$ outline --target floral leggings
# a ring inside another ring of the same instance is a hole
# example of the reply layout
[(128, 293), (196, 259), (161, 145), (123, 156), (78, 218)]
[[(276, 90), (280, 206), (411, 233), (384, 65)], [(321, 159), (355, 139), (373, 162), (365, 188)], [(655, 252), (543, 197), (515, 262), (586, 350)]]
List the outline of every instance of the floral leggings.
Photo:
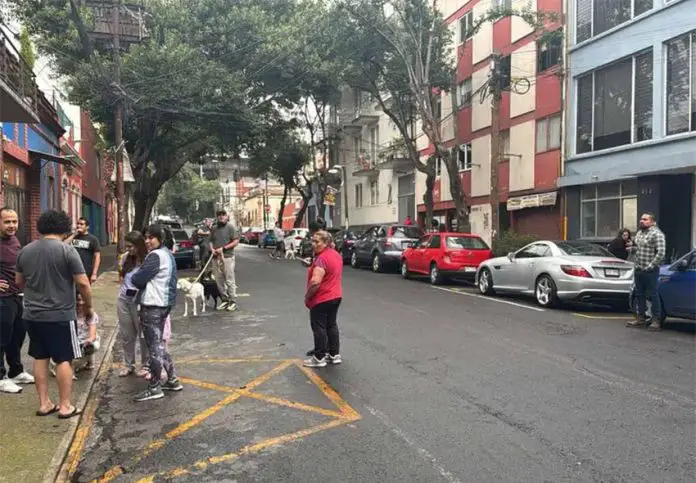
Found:
[(143, 335), (147, 345), (150, 356), (150, 371), (153, 376), (151, 380), (151, 385), (160, 385), (160, 380), (159, 376), (164, 368), (170, 380), (175, 378), (175, 371), (172, 359), (169, 353), (164, 340), (165, 323), (171, 309), (170, 307), (141, 306), (140, 315), (142, 326)]

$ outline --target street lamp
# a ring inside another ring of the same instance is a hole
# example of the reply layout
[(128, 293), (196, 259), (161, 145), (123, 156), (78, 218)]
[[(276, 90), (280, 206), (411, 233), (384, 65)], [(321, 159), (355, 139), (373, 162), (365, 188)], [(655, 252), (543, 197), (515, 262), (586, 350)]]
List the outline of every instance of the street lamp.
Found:
[(334, 174), (338, 173), (340, 169), (341, 177), (341, 187), (344, 193), (344, 199), (345, 227), (346, 231), (349, 227), (348, 197), (347, 180), (347, 172), (345, 166), (337, 164), (329, 168), (328, 172)]

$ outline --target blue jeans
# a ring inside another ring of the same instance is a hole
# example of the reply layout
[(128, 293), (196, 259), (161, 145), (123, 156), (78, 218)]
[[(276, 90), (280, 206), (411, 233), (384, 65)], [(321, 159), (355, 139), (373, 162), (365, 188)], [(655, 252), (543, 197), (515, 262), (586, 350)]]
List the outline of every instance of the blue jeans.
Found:
[(654, 270), (647, 271), (636, 269), (634, 273), (635, 289), (637, 305), (638, 315), (644, 317), (646, 313), (646, 299), (651, 298), (653, 320), (659, 323), (661, 311), (660, 301), (656, 289), (658, 280), (659, 268), (652, 269)]

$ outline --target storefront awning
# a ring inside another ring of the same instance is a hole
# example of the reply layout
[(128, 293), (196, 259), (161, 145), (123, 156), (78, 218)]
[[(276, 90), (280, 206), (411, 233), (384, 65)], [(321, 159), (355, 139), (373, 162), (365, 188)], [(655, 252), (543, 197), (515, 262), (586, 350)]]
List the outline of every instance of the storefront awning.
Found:
[(72, 165), (74, 162), (71, 157), (51, 154), (29, 149), (28, 151), (30, 158), (35, 159), (39, 159), (51, 162), (55, 162), (64, 165)]

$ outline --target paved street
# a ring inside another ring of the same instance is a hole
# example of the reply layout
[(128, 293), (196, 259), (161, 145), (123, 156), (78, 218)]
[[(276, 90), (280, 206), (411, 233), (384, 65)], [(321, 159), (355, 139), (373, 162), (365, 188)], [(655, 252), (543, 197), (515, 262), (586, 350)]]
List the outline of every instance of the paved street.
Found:
[(240, 299), (240, 310), (233, 314), (209, 312), (197, 318), (182, 319), (183, 305), (176, 308), (171, 347), (186, 390), (153, 403), (133, 404), (130, 396), (144, 384), (142, 380), (117, 378), (113, 369), (106, 380), (103, 397), (87, 411), (67, 463), (74, 481), (166, 481), (322, 481), (395, 482), (540, 481), (664, 482), (694, 481), (696, 455), (694, 330), (691, 324), (673, 324), (658, 334), (623, 328), (624, 314), (543, 310), (519, 299), (483, 299), (467, 288), (431, 288), (427, 283), (345, 268), (345, 298), (339, 315), (344, 365), (311, 371), (302, 369), (295, 361), (311, 348), (311, 334), (302, 298), (306, 271), (299, 262), (271, 261), (265, 250), (242, 246), (238, 258), (239, 291), (250, 295)]

